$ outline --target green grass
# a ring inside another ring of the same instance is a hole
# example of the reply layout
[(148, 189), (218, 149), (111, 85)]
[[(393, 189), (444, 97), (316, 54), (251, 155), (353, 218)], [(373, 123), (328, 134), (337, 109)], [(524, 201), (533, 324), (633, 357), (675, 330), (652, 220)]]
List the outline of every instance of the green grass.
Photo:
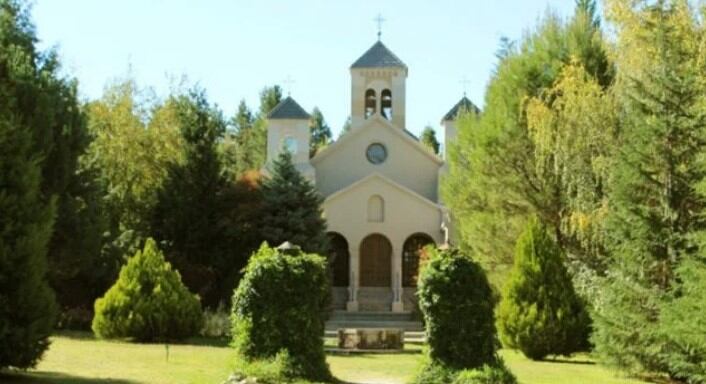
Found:
[[(64, 333), (52, 338), (52, 345), (37, 369), (23, 374), (0, 374), (0, 383), (76, 384), (103, 383), (127, 384), (140, 383), (192, 383), (219, 384), (235, 369), (235, 354), (225, 341), (202, 339), (191, 340), (189, 344), (170, 345), (168, 361), (165, 346), (156, 344), (138, 344), (97, 340), (86, 333)], [(541, 362), (532, 362), (514, 352), (504, 350), (502, 354), (510, 368), (518, 377), (521, 384), (639, 384), (644, 382), (622, 378), (615, 373), (595, 364), (584, 355), (568, 360)], [(348, 383), (405, 383), (413, 376), (421, 357), (419, 347), (411, 346), (408, 353), (389, 355), (332, 355), (327, 358), (334, 376)]]

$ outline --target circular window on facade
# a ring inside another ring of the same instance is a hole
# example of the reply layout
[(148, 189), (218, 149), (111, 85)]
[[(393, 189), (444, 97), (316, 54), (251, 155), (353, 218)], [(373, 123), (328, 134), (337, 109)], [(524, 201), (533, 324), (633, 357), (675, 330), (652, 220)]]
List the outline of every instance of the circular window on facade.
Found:
[(369, 145), (366, 152), (366, 156), (368, 160), (373, 164), (381, 164), (386, 160), (387, 156), (387, 152), (386, 148), (383, 144), (379, 143), (374, 143)]
[(284, 148), (292, 154), (296, 154), (297, 153), (298, 145), (297, 140), (293, 137), (289, 136), (284, 139), (283, 144), (284, 144)]

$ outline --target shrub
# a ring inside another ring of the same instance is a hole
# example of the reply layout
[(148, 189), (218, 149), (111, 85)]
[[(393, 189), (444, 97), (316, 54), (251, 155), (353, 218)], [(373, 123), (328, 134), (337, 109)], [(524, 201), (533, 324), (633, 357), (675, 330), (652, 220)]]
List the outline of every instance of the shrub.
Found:
[(138, 341), (148, 341), (181, 339), (195, 335), (201, 327), (202, 315), (198, 296), (191, 294), (183, 284), (179, 275), (164, 258), (153, 239), (147, 239), (143, 251), (138, 251), (121, 270), (118, 280), (106, 293), (104, 297), (95, 301), (95, 316), (91, 327), (97, 336), (104, 338), (131, 338)]
[(234, 294), (232, 315), (234, 344), (240, 355), (248, 360), (263, 359), (271, 359), (279, 354), (287, 353), (288, 359), (286, 375), (292, 377), (299, 377), (311, 380), (325, 381), (332, 378), (325, 360), (323, 340), (324, 324), (329, 297), (329, 291), (325, 258), (314, 254), (306, 254), (297, 249), (290, 251), (282, 251), (269, 247), (265, 242), (251, 258), (242, 279)]
[(422, 365), (420, 370), (415, 377), (412, 384), (517, 384), (517, 379), (506, 367), (503, 361), (499, 358), (491, 364), (485, 364), (481, 367), (474, 369), (469, 369), (459, 370), (446, 366), (439, 362), (427, 358)]
[(226, 337), (231, 337), (231, 323), (229, 310), (221, 304), (216, 310), (207, 309), (204, 311), (203, 318), (204, 319), (202, 328), (199, 335), (206, 337), (217, 337), (221, 338)]
[(498, 362), (494, 365), (485, 365), (481, 368), (472, 370), (467, 370), (461, 371), (453, 382), (453, 384), (516, 384), (518, 379), (508, 370), (501, 359), (498, 359)]
[(590, 320), (582, 302), (575, 292), (568, 272), (564, 265), (564, 258), (560, 249), (544, 227), (536, 218), (532, 218), (517, 242), (514, 263), (498, 312), (498, 326), (503, 344), (508, 347), (520, 349), (526, 357), (537, 361), (549, 355), (567, 355), (587, 348)]
[(477, 368), (487, 364), (493, 364), (496, 360), (496, 351), (498, 346), (494, 321), (494, 303), (492, 291), (486, 276), (481, 267), (467, 256), (456, 250), (431, 250), (429, 259), (421, 274), (418, 292), (420, 308), (424, 315), (429, 346), (429, 355), (433, 362), (455, 369)]

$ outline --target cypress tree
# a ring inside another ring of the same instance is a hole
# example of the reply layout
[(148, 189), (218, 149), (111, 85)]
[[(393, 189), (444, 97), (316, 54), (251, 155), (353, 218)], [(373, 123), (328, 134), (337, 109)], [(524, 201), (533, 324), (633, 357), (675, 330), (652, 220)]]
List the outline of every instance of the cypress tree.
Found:
[(564, 257), (561, 250), (556, 243), (549, 235), (546, 228), (536, 218), (532, 218), (517, 242), (514, 265), (498, 311), (498, 326), (503, 344), (507, 347), (520, 349), (526, 356), (534, 360), (540, 360), (549, 355), (568, 355), (587, 348), (587, 343), (590, 320), (582, 302), (575, 292), (568, 272), (564, 265)]
[(49, 345), (49, 338), (54, 324), (55, 310), (54, 297), (46, 279), (46, 260), (47, 244), (51, 235), (54, 211), (53, 202), (44, 203), (40, 191), (41, 171), (36, 157), (32, 155), (32, 132), (16, 118), (10, 107), (14, 106), (13, 99), (0, 86), (0, 97), (3, 101), (0, 111), (0, 299), (0, 367), (30, 368), (35, 365)]
[(322, 215), (322, 198), (311, 182), (304, 178), (292, 163), (292, 157), (290, 151), (283, 150), (272, 165), (272, 175), (263, 182), (262, 189), (263, 202), (262, 211), (261, 238), (271, 244), (279, 244), (288, 241), (299, 246), (306, 252), (324, 255), (327, 250), (326, 222)]

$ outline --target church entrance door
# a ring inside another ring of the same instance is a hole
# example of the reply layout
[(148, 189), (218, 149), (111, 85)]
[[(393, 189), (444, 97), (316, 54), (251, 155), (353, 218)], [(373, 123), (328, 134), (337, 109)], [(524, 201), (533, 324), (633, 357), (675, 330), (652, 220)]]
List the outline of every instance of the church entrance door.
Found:
[(366, 237), (362, 242), (360, 248), (360, 287), (391, 287), (391, 259), (392, 247), (389, 241), (385, 236), (378, 234), (373, 234)]

